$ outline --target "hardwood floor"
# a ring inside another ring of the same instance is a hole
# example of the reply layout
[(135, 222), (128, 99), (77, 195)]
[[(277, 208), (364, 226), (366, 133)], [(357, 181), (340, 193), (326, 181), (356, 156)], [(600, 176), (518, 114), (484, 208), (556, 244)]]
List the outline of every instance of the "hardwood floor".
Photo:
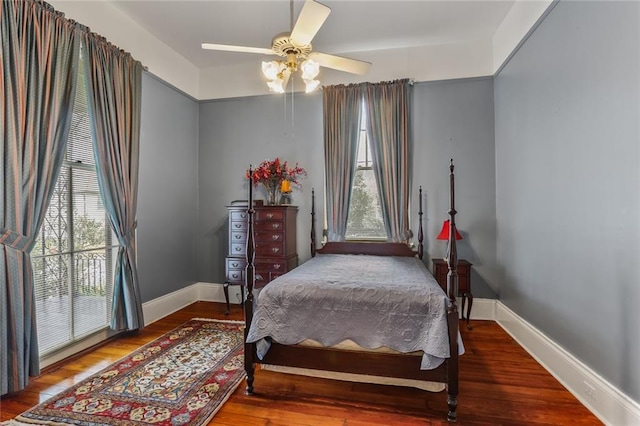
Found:
[[(298, 376), (259, 370), (255, 378), (255, 396), (245, 396), (243, 383), (235, 392), (216, 415), (210, 424), (228, 426), (260, 425), (279, 426), (345, 425), (354, 426), (377, 425), (446, 425), (446, 392), (435, 393), (400, 387), (354, 383)], [(472, 321), (473, 330), (469, 331), (461, 324), (461, 332), (467, 353), (461, 357), (458, 425), (594, 425), (603, 424), (517, 344), (499, 325), (491, 321)], [(141, 333), (120, 337), (75, 359), (58, 366), (33, 379), (27, 388), (18, 394), (2, 398), (0, 402), (0, 420), (8, 420), (105, 367), (143, 345), (192, 318), (242, 319), (242, 311), (239, 305), (234, 305), (228, 318), (224, 314), (224, 304), (218, 303), (198, 302), (148, 326)]]

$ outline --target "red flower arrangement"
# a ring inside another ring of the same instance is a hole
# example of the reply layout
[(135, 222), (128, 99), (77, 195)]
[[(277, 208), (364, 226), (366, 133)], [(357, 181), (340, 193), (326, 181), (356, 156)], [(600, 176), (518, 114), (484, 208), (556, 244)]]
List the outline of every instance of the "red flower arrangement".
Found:
[(273, 160), (265, 160), (261, 162), (259, 166), (252, 170), (251, 175), (247, 169), (246, 175), (246, 179), (250, 179), (254, 185), (262, 184), (266, 190), (270, 198), (270, 203), (278, 203), (273, 198), (278, 196), (284, 181), (287, 182), (287, 188), (291, 184), (301, 187), (299, 179), (307, 175), (307, 171), (296, 163), (294, 167), (289, 167), (287, 161), (281, 161), (278, 157)]

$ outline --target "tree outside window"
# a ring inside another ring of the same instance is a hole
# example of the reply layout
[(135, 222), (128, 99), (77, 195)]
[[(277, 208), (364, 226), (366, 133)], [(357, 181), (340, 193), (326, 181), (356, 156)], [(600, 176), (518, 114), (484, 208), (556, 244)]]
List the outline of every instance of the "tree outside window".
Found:
[(365, 127), (363, 114), (358, 144), (357, 168), (352, 189), (347, 226), (346, 239), (357, 240), (386, 240), (386, 233), (382, 217), (382, 213), (375, 175), (372, 167), (373, 165), (369, 143)]

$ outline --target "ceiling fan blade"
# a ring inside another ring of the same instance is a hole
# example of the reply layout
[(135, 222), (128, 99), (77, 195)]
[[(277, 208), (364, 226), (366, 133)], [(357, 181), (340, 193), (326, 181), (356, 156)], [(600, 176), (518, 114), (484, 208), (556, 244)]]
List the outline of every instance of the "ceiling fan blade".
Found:
[(201, 43), (202, 49), (234, 52), (249, 53), (255, 53), (269, 55), (274, 55), (276, 54), (272, 49), (268, 48), (262, 48), (241, 46), (227, 45), (216, 44), (210, 43)]
[(331, 11), (330, 8), (313, 0), (306, 0), (296, 22), (295, 26), (292, 30), (290, 38), (297, 44), (301, 46), (305, 46), (311, 43), (312, 40), (321, 27)]
[(360, 75), (366, 74), (371, 66), (371, 63), (363, 61), (332, 55), (317, 52), (313, 52), (308, 55), (308, 58), (318, 62), (321, 66)]

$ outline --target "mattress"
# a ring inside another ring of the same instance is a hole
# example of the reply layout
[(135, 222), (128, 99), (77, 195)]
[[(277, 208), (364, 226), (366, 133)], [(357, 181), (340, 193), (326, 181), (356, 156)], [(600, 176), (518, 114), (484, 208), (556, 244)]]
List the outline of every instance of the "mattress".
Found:
[[(262, 358), (268, 350), (271, 340), (287, 345), (298, 344), (310, 340), (322, 346), (328, 347), (350, 341), (367, 350), (388, 350), (404, 353), (417, 352), (422, 355), (421, 369), (433, 369), (449, 357), (448, 330), (446, 316), (448, 298), (420, 259), (408, 257), (331, 254), (316, 256), (290, 272), (272, 281), (258, 295), (252, 323), (247, 338), (247, 342), (256, 342), (258, 356)], [(465, 350), (460, 343), (461, 354)]]

